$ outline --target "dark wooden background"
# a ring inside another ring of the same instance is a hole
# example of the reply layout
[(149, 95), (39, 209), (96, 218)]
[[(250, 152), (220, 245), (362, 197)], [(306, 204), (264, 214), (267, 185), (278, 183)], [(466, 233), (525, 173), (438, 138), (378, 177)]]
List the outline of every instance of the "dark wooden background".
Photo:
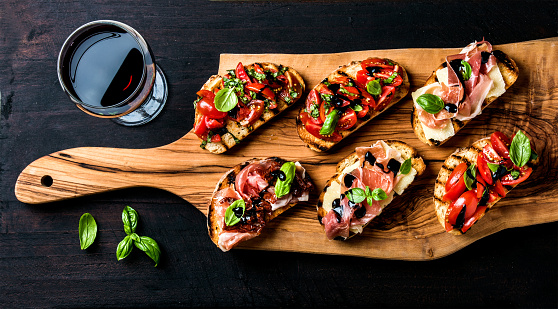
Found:
[[(161, 146), (180, 138), (192, 128), (194, 94), (209, 76), (217, 72), (220, 53), (321, 53), (376, 49), (426, 47), (460, 47), (484, 37), (495, 45), (558, 36), (558, 3), (554, 1), (441, 1), (241, 2), (180, 1), (31, 1), (3, 0), (0, 5), (0, 308), (51, 307), (285, 307), (558, 307), (558, 222), (503, 231), (485, 238), (448, 257), (428, 262), (407, 262), (348, 257), (239, 250), (223, 253), (208, 240), (204, 216), (192, 206), (172, 194), (153, 189), (131, 189), (46, 205), (27, 205), (15, 200), (14, 189), (16, 178), (26, 165), (40, 157), (59, 150), (83, 146), (142, 148)], [(96, 19), (116, 19), (137, 29), (150, 44), (169, 81), (169, 97), (166, 108), (156, 120), (142, 127), (126, 128), (107, 120), (90, 117), (73, 106), (60, 88), (56, 73), (56, 58), (63, 41), (78, 26)], [(151, 260), (137, 249), (123, 261), (116, 261), (115, 248), (124, 235), (120, 214), (126, 204), (140, 213), (139, 234), (156, 238), (163, 252), (159, 267), (154, 268)], [(83, 212), (91, 212), (100, 227), (94, 246), (84, 251), (79, 250), (78, 221)]]

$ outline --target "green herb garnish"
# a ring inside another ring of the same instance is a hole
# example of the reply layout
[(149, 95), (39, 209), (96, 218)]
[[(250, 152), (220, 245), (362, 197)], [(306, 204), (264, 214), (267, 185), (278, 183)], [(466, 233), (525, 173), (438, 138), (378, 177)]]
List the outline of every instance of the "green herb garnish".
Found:
[(275, 193), (278, 199), (286, 195), (290, 192), (292, 181), (294, 180), (296, 169), (295, 163), (291, 162), (287, 162), (282, 165), (281, 170), (285, 175), (285, 180), (278, 179), (275, 186)]
[[(225, 212), (225, 218), (224, 218), (226, 226), (232, 226), (240, 222), (240, 218), (244, 215), (245, 209), (245, 201), (242, 199), (238, 199), (240, 200), (235, 200), (232, 204), (228, 206)], [(238, 208), (242, 209), (242, 213), (238, 217), (235, 211)]]
[(400, 173), (403, 174), (408, 174), (410, 172), (412, 167), (412, 163), (411, 158), (407, 158), (400, 167)]
[(443, 101), (439, 96), (432, 94), (423, 94), (418, 97), (416, 101), (419, 106), (425, 111), (431, 114), (435, 114), (439, 112), (443, 109), (445, 105)]
[(129, 206), (126, 206), (122, 213), (122, 219), (124, 226), (124, 230), (127, 235), (117, 246), (116, 255), (118, 260), (121, 260), (127, 257), (131, 252), (133, 248), (132, 244), (133, 244), (148, 255), (155, 263), (155, 267), (158, 265), (160, 256), (160, 250), (156, 241), (151, 238), (144, 236), (140, 236), (135, 233), (137, 226), (139, 216), (135, 210)]
[(519, 167), (523, 167), (527, 163), (531, 157), (531, 148), (529, 139), (522, 131), (518, 131), (511, 143), (509, 152), (510, 158), (515, 165)]
[(92, 215), (88, 213), (84, 213), (81, 217), (79, 221), (79, 235), (81, 251), (87, 249), (94, 241), (96, 237), (97, 231), (97, 225)]
[(382, 90), (381, 87), (380, 81), (376, 79), (368, 82), (366, 85), (367, 92), (372, 95), (376, 96), (380, 95)]
[(222, 112), (227, 112), (231, 110), (236, 106), (238, 102), (238, 98), (233, 88), (222, 88), (215, 96), (215, 97), (214, 101), (216, 109)]

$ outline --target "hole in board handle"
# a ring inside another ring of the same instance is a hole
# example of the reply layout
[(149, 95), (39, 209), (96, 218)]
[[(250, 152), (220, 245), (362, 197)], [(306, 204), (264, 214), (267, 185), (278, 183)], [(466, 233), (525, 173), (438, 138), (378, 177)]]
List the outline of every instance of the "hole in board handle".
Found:
[(47, 175), (46, 175), (41, 178), (41, 184), (44, 186), (48, 187), (52, 186), (53, 182), (53, 178), (51, 176)]

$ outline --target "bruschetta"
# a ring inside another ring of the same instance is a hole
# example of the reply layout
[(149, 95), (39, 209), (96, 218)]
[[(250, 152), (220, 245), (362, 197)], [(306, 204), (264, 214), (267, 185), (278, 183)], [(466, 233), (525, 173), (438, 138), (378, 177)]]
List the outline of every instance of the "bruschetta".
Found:
[(492, 207), (512, 189), (530, 176), (539, 159), (527, 136), (520, 131), (511, 139), (502, 133), (497, 131), (487, 138), (476, 141), (469, 147), (458, 149), (446, 159), (437, 177), (434, 190), (434, 202), (437, 218), (446, 231), (452, 234), (462, 234), (466, 232)]
[(369, 58), (363, 61), (355, 61), (334, 71), (311, 90), (306, 100), (306, 104), (302, 106), (296, 119), (298, 136), (313, 150), (319, 152), (326, 151), (387, 109), (395, 104), (408, 94), (410, 86), (408, 76), (405, 69), (393, 60), (381, 58)]
[(227, 251), (234, 247), (241, 242), (251, 239), (259, 235), (267, 223), (299, 202), (307, 201), (313, 185), (304, 168), (297, 162), (291, 162), (275, 157), (264, 159), (254, 159), (241, 163), (225, 173), (218, 183), (213, 193), (208, 209), (207, 222), (210, 239), (223, 251)]
[(200, 140), (202, 148), (214, 153), (222, 153), (234, 146), (256, 129), (295, 103), (302, 95), (305, 89), (305, 84), (300, 74), (293, 69), (285, 66), (262, 62), (245, 66), (240, 62), (235, 69), (231, 70), (224, 76), (215, 75), (210, 78), (197, 93), (197, 98), (194, 103), (195, 107), (195, 117), (194, 132)]
[(439, 66), (426, 81), (425, 85), (412, 93), (413, 105), (413, 113), (411, 119), (413, 129), (418, 138), (423, 142), (431, 146), (439, 146), (451, 138), (472, 119), (504, 93), (517, 79), (519, 70), (514, 60), (501, 51), (492, 49), (492, 45), (486, 41), (471, 43), (458, 54), (446, 57), (446, 61)]
[(354, 152), (338, 163), (335, 175), (329, 179), (319, 197), (317, 208), (319, 222), (324, 226), (326, 237), (331, 240), (344, 240), (362, 232), (364, 227), (369, 224), (372, 219), (379, 215), (386, 206), (393, 200), (394, 196), (403, 194), (403, 192), (417, 176), (422, 174), (426, 167), (423, 160), (417, 153), (415, 149), (400, 141), (390, 140), (384, 141), (380, 140), (369, 147), (357, 147)]

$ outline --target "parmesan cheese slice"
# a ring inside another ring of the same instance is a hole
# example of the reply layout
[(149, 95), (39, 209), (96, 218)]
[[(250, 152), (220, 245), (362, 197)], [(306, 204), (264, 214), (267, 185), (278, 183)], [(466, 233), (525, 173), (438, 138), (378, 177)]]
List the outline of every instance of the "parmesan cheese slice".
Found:
[(396, 185), (394, 186), (393, 191), (397, 193), (398, 195), (402, 195), (402, 194), (407, 187), (411, 184), (415, 177), (417, 173), (417, 171), (413, 168), (412, 167), (410, 172), (404, 176), (400, 178)]
[(503, 79), (503, 77), (500, 70), (499, 69), (498, 65), (494, 65), (492, 69), (487, 74), (489, 78), (493, 81), (493, 85), (486, 97), (488, 98), (494, 96), (498, 97), (502, 95), (506, 91), (505, 87), (505, 83)]

